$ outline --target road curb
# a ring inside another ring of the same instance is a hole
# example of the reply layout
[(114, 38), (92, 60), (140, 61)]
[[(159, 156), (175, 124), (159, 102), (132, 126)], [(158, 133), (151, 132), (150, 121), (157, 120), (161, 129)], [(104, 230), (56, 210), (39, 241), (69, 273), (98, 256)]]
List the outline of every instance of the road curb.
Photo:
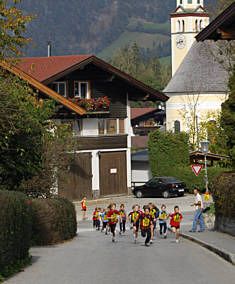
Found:
[[(199, 239), (188, 234), (184, 233), (180, 233), (180, 235), (184, 238), (194, 242), (211, 251), (218, 255), (227, 261), (235, 265), (235, 254), (229, 252), (221, 248), (219, 248), (212, 244), (210, 244)], [(169, 229), (171, 231), (172, 231), (170, 227)]]

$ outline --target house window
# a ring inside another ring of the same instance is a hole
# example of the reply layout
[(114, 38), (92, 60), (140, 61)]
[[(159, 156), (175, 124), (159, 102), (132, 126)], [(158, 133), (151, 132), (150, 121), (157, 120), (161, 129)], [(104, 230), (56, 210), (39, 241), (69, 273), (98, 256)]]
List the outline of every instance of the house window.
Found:
[(117, 134), (117, 120), (115, 119), (108, 119), (107, 122), (107, 134)]
[(75, 81), (74, 84), (74, 97), (77, 98), (85, 99), (90, 97), (90, 93), (89, 82), (83, 81), (85, 82), (81, 81)]
[(63, 96), (66, 97), (66, 82), (53, 82), (52, 87), (53, 90)]
[(99, 136), (100, 135), (104, 135), (105, 133), (105, 119), (100, 119), (98, 123)]
[(119, 119), (119, 134), (124, 134), (125, 132), (125, 120), (123, 119)]
[(200, 0), (197, 0), (197, 4), (200, 4)]
[(188, 4), (192, 4), (192, 0), (188, 0)]
[(183, 4), (183, 0), (180, 0), (180, 4)]
[(99, 119), (98, 124), (98, 131), (99, 135), (106, 135), (121, 134), (125, 134), (125, 119)]
[(73, 135), (77, 135), (78, 136), (82, 135), (82, 127), (83, 129), (82, 124), (82, 120), (75, 120), (73, 126)]
[(176, 133), (180, 133), (181, 129), (180, 121), (176, 120), (174, 123), (174, 132)]

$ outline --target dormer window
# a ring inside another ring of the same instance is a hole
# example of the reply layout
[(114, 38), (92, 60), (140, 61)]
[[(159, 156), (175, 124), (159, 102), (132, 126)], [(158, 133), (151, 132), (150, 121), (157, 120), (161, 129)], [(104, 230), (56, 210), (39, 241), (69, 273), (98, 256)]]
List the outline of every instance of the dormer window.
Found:
[(88, 81), (75, 81), (74, 84), (74, 97), (77, 98), (85, 99), (90, 98), (90, 85)]
[(53, 82), (52, 85), (52, 89), (56, 92), (65, 97), (66, 97), (66, 82), (62, 82), (64, 81), (60, 82)]

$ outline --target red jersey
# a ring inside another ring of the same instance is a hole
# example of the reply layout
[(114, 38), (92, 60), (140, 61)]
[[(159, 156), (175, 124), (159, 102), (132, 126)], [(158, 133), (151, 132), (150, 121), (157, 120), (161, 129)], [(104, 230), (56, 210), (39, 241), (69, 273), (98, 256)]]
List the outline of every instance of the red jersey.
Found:
[(94, 211), (93, 214), (93, 220), (99, 220), (99, 211)]
[(87, 202), (86, 200), (82, 200), (81, 205), (82, 209), (85, 210), (86, 210), (86, 206)]
[(176, 227), (180, 226), (180, 223), (183, 217), (181, 213), (173, 213), (169, 215), (171, 217), (170, 224), (171, 226)]
[(110, 210), (107, 215), (109, 219), (109, 223), (112, 224), (118, 223), (118, 215), (120, 215), (119, 211), (115, 210)]
[(140, 220), (140, 226), (141, 230), (145, 230), (150, 229), (151, 226), (153, 222), (153, 219), (151, 215), (149, 214), (142, 213), (139, 218)]

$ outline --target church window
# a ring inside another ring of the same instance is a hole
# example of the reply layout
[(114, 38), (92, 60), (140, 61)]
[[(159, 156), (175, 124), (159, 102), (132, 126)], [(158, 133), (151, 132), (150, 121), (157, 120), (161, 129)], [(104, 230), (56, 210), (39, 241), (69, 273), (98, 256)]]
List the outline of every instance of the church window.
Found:
[(200, 24), (199, 26), (200, 32), (203, 28), (203, 22), (204, 21), (200, 20)]
[(182, 32), (185, 32), (185, 23), (183, 19), (182, 22)]
[(174, 123), (174, 133), (180, 133), (181, 129), (181, 126), (180, 121), (176, 120)]
[(179, 20), (178, 21), (178, 27), (177, 31), (180, 32), (181, 30), (181, 24)]
[(197, 33), (198, 29), (198, 20), (196, 20), (195, 23), (195, 30)]

